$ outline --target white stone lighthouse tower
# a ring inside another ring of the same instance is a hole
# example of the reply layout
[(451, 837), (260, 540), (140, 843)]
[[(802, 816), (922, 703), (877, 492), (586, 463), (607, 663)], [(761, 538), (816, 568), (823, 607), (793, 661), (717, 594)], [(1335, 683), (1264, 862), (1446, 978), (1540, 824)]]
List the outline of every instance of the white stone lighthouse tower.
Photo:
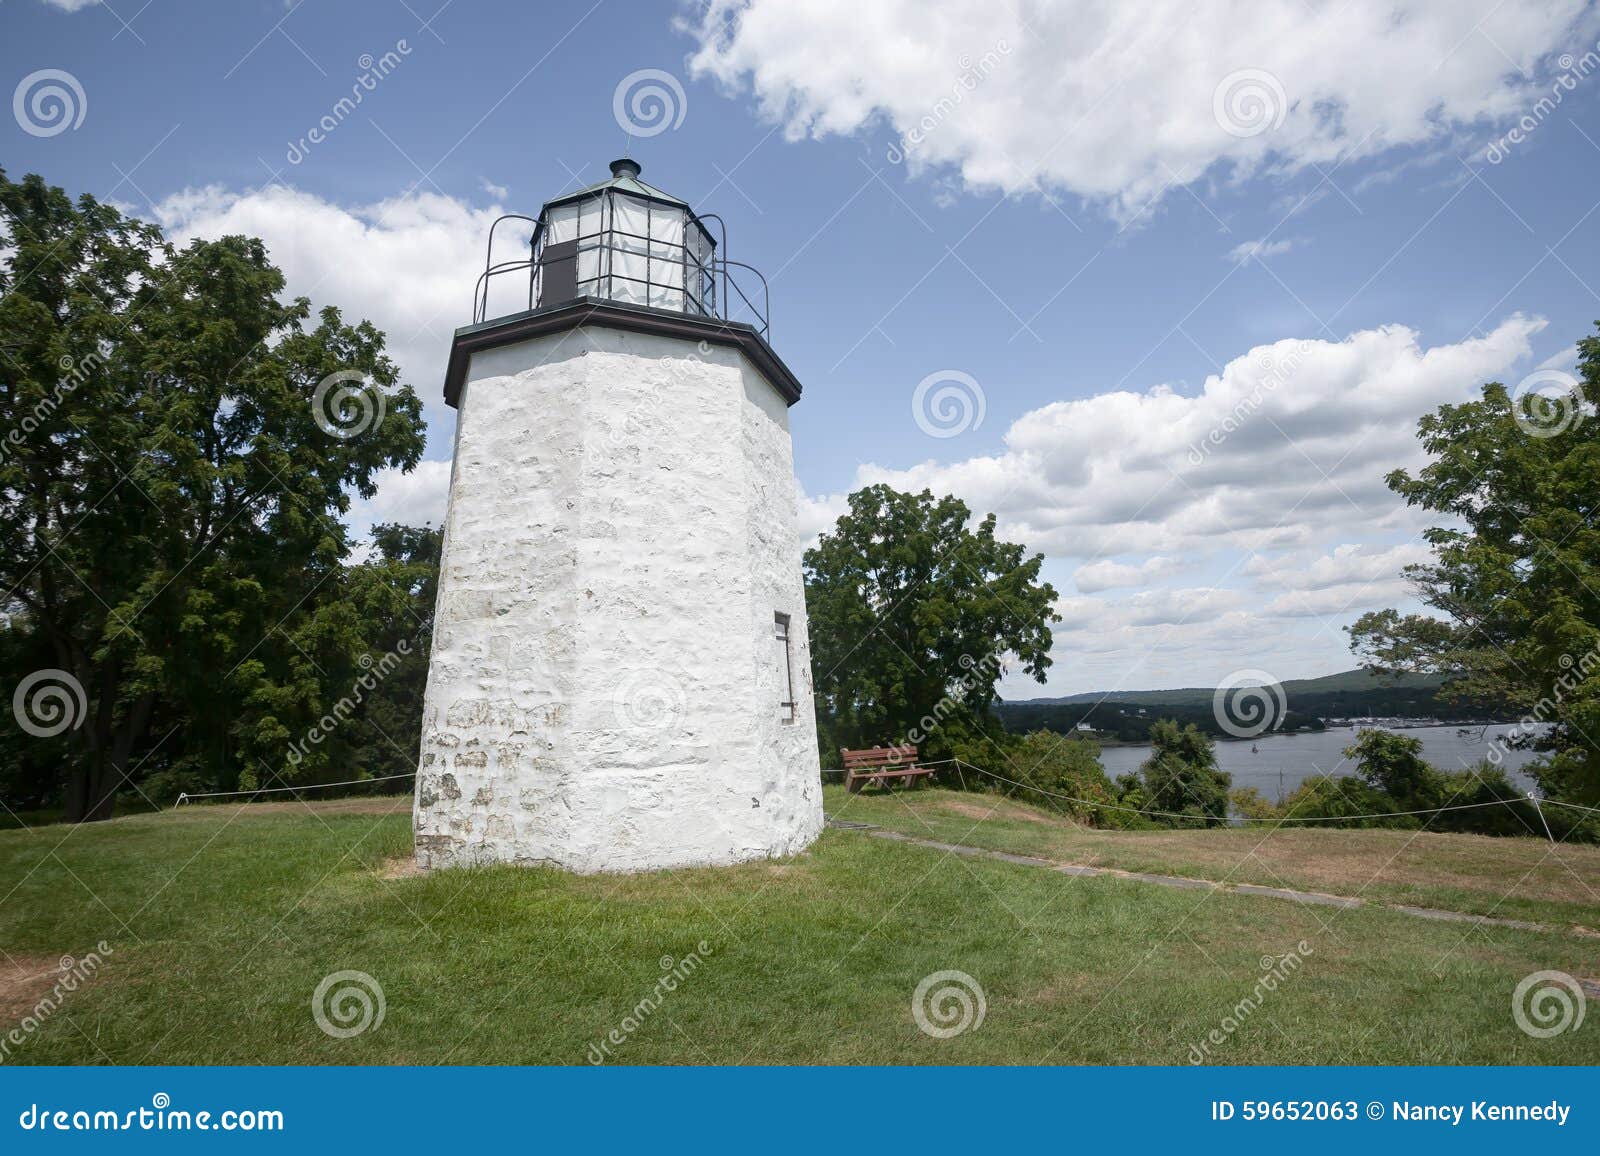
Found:
[[(728, 261), (721, 222), (642, 182), (638, 164), (621, 159), (607, 181), (548, 203), (533, 224), (531, 256), (496, 264), (492, 253), (474, 299), (474, 324), (455, 333), (444, 390), (458, 422), (414, 810), (417, 859), (423, 867), (494, 863), (549, 864), (587, 873), (729, 863), (798, 852), (815, 840), (823, 820), (788, 412), (801, 385), (770, 347), (765, 284), (750, 267)], [(488, 301), (509, 279), (517, 289), (516, 311), (496, 315)]]

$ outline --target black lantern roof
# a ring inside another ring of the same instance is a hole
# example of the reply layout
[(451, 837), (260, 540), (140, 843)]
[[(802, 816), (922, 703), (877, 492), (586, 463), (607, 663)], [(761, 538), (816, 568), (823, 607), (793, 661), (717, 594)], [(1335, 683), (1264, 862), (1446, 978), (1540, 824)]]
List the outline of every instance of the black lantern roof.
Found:
[(576, 192), (560, 196), (546, 203), (545, 209), (585, 198), (612, 189), (646, 199), (679, 206), (686, 210), (690, 209), (688, 203), (665, 192), (639, 179), (642, 172), (642, 166), (630, 158), (621, 158), (610, 162), (611, 179), (598, 182)]

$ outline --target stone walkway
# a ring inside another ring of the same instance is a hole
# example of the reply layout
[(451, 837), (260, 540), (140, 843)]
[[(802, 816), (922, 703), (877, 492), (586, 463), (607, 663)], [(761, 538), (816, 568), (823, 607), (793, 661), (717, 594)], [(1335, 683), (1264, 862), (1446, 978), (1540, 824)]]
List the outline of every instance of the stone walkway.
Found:
[[(936, 841), (873, 825), (829, 818), (826, 825), (835, 829), (859, 831), (870, 836), (934, 849), (968, 858), (981, 858), (1044, 869), (1071, 876), (1103, 876), (1173, 888), (1210, 891), (1294, 901), (1298, 903), (1350, 909), (1366, 907), (1392, 911), (1420, 918), (1549, 933), (1568, 934), (1600, 939), (1600, 933), (1578, 925), (1564, 925), (1478, 915), (1448, 910), (1377, 902), (1359, 898), (1252, 884), (1231, 884), (1213, 880), (1121, 870), (1113, 868), (1063, 863), (1041, 858)], [(1600, 991), (1589, 994), (1600, 999)]]

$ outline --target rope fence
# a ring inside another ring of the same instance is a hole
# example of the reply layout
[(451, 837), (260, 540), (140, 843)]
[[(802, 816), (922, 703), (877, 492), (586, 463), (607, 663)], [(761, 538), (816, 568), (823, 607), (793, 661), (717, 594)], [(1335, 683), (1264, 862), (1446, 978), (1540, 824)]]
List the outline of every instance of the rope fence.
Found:
[[(1600, 816), (1600, 809), (1549, 799), (1541, 799), (1530, 794), (1512, 799), (1499, 799), (1483, 802), (1414, 810), (1334, 816), (1272, 817), (1237, 816), (1238, 820), (1245, 823), (1327, 823), (1345, 820), (1355, 821), (1437, 814), (1447, 812), (1529, 803), (1538, 808), (1546, 805), (1563, 807)], [(959, 758), (928, 761), (918, 761), (917, 765), (927, 767), (949, 765), (972, 770), (979, 774), (1020, 789), (1092, 808), (1159, 818), (1196, 819), (1197, 815), (1138, 808), (1068, 795), (1012, 779)]]
[(311, 784), (237, 791), (193, 793), (180, 793), (174, 805), (174, 811), (185, 803), (200, 799), (245, 796), (290, 792), (298, 792), (356, 785), (367, 785), (414, 777), (416, 772), (398, 774), (382, 777), (322, 784)]
[[(1600, 816), (1600, 808), (1529, 796), (1413, 810), (1330, 816), (1264, 817), (1236, 816), (1237, 821), (1245, 823), (1326, 823), (1342, 821), (1360, 821), (1436, 814), (1526, 803), (1536, 807), (1555, 806)], [(1194, 814), (1140, 808), (1069, 795), (1016, 780), (958, 758), (918, 761), (918, 766), (933, 767), (948, 765), (967, 769), (1012, 787), (1085, 807), (1156, 818), (1195, 819)], [(195, 800), (323, 790), (339, 787), (369, 785), (415, 777), (416, 771), (376, 778), (225, 792), (180, 793), (173, 809)], [(827, 773), (843, 773), (831, 767)]]

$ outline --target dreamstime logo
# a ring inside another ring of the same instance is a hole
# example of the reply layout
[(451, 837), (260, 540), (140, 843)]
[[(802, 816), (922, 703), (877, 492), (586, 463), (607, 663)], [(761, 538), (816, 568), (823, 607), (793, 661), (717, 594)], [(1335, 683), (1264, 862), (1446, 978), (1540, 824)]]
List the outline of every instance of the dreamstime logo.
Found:
[(1228, 734), (1236, 738), (1252, 738), (1282, 725), (1287, 705), (1285, 692), (1280, 682), (1271, 674), (1262, 670), (1247, 669), (1233, 672), (1224, 678), (1213, 693), (1213, 711), (1216, 722)]
[(1554, 62), (1562, 71), (1551, 83), (1549, 93), (1540, 97), (1503, 136), (1489, 145), (1485, 152), (1485, 158), (1490, 164), (1497, 165), (1507, 158), (1514, 147), (1520, 144), (1563, 104), (1567, 94), (1576, 90), (1579, 82), (1600, 71), (1600, 42), (1577, 58), (1571, 53), (1562, 53)]
[(1547, 970), (1533, 973), (1522, 979), (1515, 989), (1511, 1000), (1513, 1017), (1519, 1029), (1530, 1037), (1544, 1039), (1580, 1029), (1585, 1018), (1586, 997), (1581, 985), (1573, 976), (1559, 971)]
[(678, 987), (690, 979), (713, 953), (714, 949), (705, 939), (696, 943), (696, 950), (676, 959), (671, 955), (664, 955), (659, 959), (660, 976), (650, 991), (630, 1009), (617, 1026), (609, 1030), (604, 1037), (590, 1045), (586, 1057), (591, 1065), (600, 1066), (637, 1031)]
[(1558, 436), (1584, 419), (1583, 397), (1577, 380), (1572, 374), (1553, 368), (1538, 369), (1522, 379), (1511, 393), (1511, 407), (1514, 420), (1520, 429), (1531, 437), (1544, 438)]
[(12, 702), (13, 713), (19, 726), (30, 735), (40, 738), (49, 738), (80, 726), (86, 715), (87, 705), (84, 688), (72, 674), (63, 670), (51, 668), (32, 672), (16, 686)]
[(631, 730), (659, 730), (675, 725), (684, 715), (687, 703), (685, 689), (677, 679), (660, 670), (652, 669), (633, 672), (619, 683), (613, 697), (614, 712), (620, 727)]
[(72, 1110), (31, 1103), (18, 1116), (18, 1126), (26, 1131), (87, 1132), (155, 1132), (159, 1133), (285, 1131), (284, 1112), (276, 1109), (227, 1109), (219, 1112), (172, 1107), (172, 1097), (164, 1092), (156, 1092), (150, 1099), (150, 1106), (129, 1109), (79, 1106)]
[(1549, 689), (1515, 725), (1490, 743), (1485, 757), (1494, 766), (1500, 766), (1509, 751), (1537, 732), (1539, 727), (1564, 717), (1564, 704), (1592, 677), (1600, 670), (1600, 645), (1575, 658), (1569, 652), (1559, 655), (1557, 662), (1562, 672), (1552, 681)]
[(1213, 95), (1213, 115), (1219, 126), (1230, 135), (1240, 138), (1251, 138), (1276, 129), (1282, 125), (1288, 111), (1288, 99), (1283, 85), (1273, 74), (1259, 69), (1241, 69), (1229, 74), (1217, 85)]
[(289, 748), (286, 761), (292, 766), (297, 766), (314, 747), (318, 746), (342, 724), (350, 718), (366, 700), (366, 695), (376, 689), (401, 663), (402, 658), (412, 654), (409, 640), (400, 639), (394, 649), (375, 661), (370, 653), (361, 655), (357, 662), (363, 673), (354, 680), (349, 694), (343, 696), (309, 728), (306, 734)]
[(1295, 949), (1280, 956), (1270, 953), (1260, 956), (1259, 974), (1250, 992), (1238, 1001), (1200, 1043), (1191, 1045), (1188, 1056), (1190, 1065), (1198, 1066), (1211, 1056), (1214, 1050), (1228, 1041), (1266, 1001), (1267, 996), (1273, 993), (1301, 969), (1306, 958), (1314, 954), (1313, 946), (1303, 939), (1296, 944)]
[(375, 91), (379, 82), (389, 76), (412, 51), (407, 40), (403, 38), (397, 41), (394, 48), (375, 58), (371, 53), (362, 53), (356, 61), (360, 72), (351, 86), (349, 96), (341, 96), (304, 136), (289, 143), (285, 156), (290, 164), (298, 165), (306, 159), (312, 149), (324, 141), (355, 112), (364, 100), (366, 95)]
[(113, 948), (104, 939), (96, 945), (96, 949), (79, 958), (64, 954), (59, 960), (56, 980), (49, 991), (45, 993), (28, 1009), (19, 1022), (0, 1038), (0, 1062), (10, 1058), (13, 1049), (19, 1047), (62, 1007), (67, 997), (94, 976), (105, 963), (104, 957), (113, 954)]
[(328, 1036), (339, 1039), (351, 1038), (381, 1027), (386, 1013), (386, 1000), (380, 984), (370, 974), (357, 970), (345, 970), (326, 975), (316, 988), (311, 1000), (313, 1018), (318, 1027)]
[(997, 655), (987, 655), (975, 661), (970, 654), (960, 654), (958, 661), (963, 673), (958, 676), (930, 713), (926, 714), (907, 733), (906, 742), (895, 746), (919, 745), (965, 703), (972, 692), (981, 688), (992, 686), (999, 670), (1000, 661)]
[(925, 976), (915, 990), (911, 1003), (912, 1016), (920, 1030), (925, 1034), (936, 1039), (948, 1039), (983, 1026), (987, 1008), (985, 993), (976, 979), (961, 970), (944, 970)]
[(25, 76), (14, 89), (13, 102), (14, 118), (21, 129), (30, 135), (43, 138), (56, 136), (70, 129), (75, 130), (83, 123), (87, 110), (87, 97), (82, 85), (73, 74), (59, 69), (42, 69)]
[(986, 396), (978, 382), (970, 375), (960, 371), (946, 369), (928, 375), (915, 388), (911, 401), (912, 415), (919, 429), (930, 437), (949, 438), (980, 427), (986, 412)]
[(1010, 54), (1012, 48), (1005, 39), (999, 39), (992, 50), (985, 52), (975, 63), (968, 55), (962, 55), (957, 62), (960, 69), (948, 95), (943, 95), (930, 106), (929, 112), (909, 128), (899, 140), (889, 146), (885, 156), (892, 164), (899, 164), (912, 154), (943, 123), (963, 104), (968, 93), (972, 92), (998, 68), (1000, 59)]
[(648, 138), (681, 126), (686, 115), (687, 101), (685, 90), (676, 76), (661, 69), (641, 69), (628, 74), (618, 84), (613, 95), (613, 114), (618, 125), (631, 136)]
[(1191, 444), (1188, 459), (1191, 465), (1200, 466), (1213, 450), (1222, 445), (1230, 434), (1242, 426), (1264, 403), (1268, 395), (1276, 392), (1295, 372), (1313, 347), (1313, 342), (1303, 340), (1296, 343), (1286, 356), (1279, 354), (1276, 346), (1264, 347), (1258, 351), (1254, 361), (1262, 373), (1249, 393), (1238, 401), (1220, 423), (1215, 426), (1198, 442)]
[(320, 429), (334, 437), (345, 441), (381, 424), (386, 414), (386, 400), (383, 391), (361, 371), (353, 369), (338, 371), (325, 377), (317, 386), (312, 399), (313, 417)]
[(0, 440), (0, 461), (5, 460), (15, 450), (26, 444), (27, 440), (59, 410), (64, 401), (79, 389), (108, 359), (111, 347), (107, 344), (79, 358), (63, 354), (57, 362), (63, 374), (49, 393), (39, 399)]

